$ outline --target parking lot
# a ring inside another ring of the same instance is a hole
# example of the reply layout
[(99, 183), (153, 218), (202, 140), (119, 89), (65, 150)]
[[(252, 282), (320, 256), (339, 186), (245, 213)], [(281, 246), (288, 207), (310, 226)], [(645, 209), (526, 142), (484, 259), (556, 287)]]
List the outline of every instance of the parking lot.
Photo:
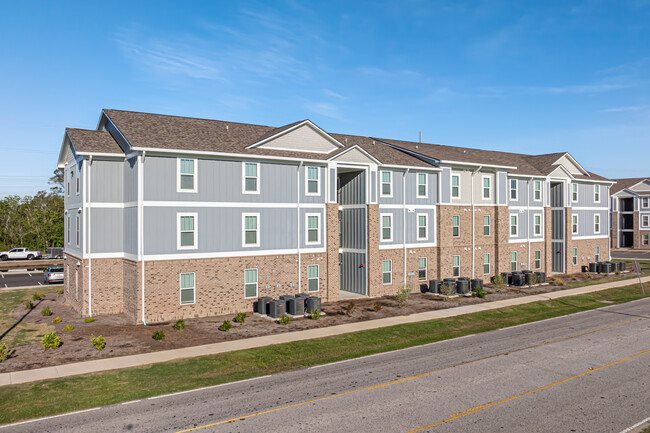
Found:
[(22, 270), (13, 271), (0, 272), (0, 289), (9, 289), (19, 287), (31, 287), (44, 285), (43, 278), (43, 271), (38, 270), (29, 272)]
[(611, 255), (613, 259), (618, 259), (639, 260), (650, 260), (650, 250), (632, 250), (626, 249), (624, 250), (611, 250)]

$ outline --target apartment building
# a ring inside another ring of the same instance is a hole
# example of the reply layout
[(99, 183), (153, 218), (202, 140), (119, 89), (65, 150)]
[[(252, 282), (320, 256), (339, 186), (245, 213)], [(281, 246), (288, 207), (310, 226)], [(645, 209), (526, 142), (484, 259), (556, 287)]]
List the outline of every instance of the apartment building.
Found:
[(464, 276), (487, 279), (503, 271), (532, 269), (555, 273), (579, 272), (582, 264), (609, 257), (609, 232), (606, 226), (609, 190), (612, 182), (584, 169), (568, 152), (537, 156), (329, 133), (307, 119), (277, 128), (258, 125), (103, 109), (96, 130), (66, 129), (58, 164), (65, 169), (65, 299), (83, 315), (126, 313), (136, 324), (251, 310), (256, 297), (308, 292), (319, 295), (325, 302), (338, 300), (340, 290), (371, 296), (390, 295), (406, 284), (416, 289), (431, 279)]
[(611, 242), (613, 248), (625, 248), (650, 249), (650, 178), (627, 178), (623, 179), (615, 179), (616, 183), (611, 189), (610, 218)]

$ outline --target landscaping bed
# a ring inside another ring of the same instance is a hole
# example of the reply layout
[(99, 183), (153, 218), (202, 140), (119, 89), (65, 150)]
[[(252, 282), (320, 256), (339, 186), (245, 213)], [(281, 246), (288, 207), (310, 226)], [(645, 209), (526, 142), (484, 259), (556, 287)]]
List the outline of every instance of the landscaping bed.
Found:
[[(29, 300), (36, 291), (26, 290), (0, 293), (0, 303), (10, 299), (16, 305), (0, 323), (5, 328), (19, 322), (22, 327), (28, 326), (39, 331), (27, 344), (9, 333), (0, 343), (6, 343), (13, 352), (12, 356), (0, 364), (0, 373), (57, 365), (88, 360), (179, 348), (294, 331), (410, 314), (550, 292), (573, 287), (583, 280), (603, 282), (622, 279), (623, 275), (594, 275), (590, 277), (579, 274), (575, 276), (556, 276), (546, 285), (520, 288), (506, 287), (500, 289), (487, 285), (485, 298), (459, 296), (448, 298), (429, 293), (411, 293), (402, 309), (391, 296), (377, 298), (361, 298), (324, 304), (322, 311), (326, 314), (317, 320), (307, 318), (291, 319), (290, 323), (283, 325), (248, 312), (244, 323), (235, 323), (233, 315), (188, 319), (184, 321), (185, 328), (180, 330), (173, 329), (174, 322), (157, 323), (148, 326), (134, 325), (130, 319), (123, 315), (97, 316), (93, 322), (87, 323), (69, 306), (64, 304), (63, 297), (56, 292), (46, 293), (42, 300), (34, 302), (35, 308), (30, 311), (25, 309), (24, 300)], [(39, 339), (44, 333), (54, 331), (61, 340), (60, 348), (45, 350)], [(97, 351), (91, 342), (92, 335), (105, 337), (106, 347)], [(233, 325), (226, 333), (217, 329), (226, 319)], [(153, 331), (164, 331), (165, 337), (159, 341), (152, 339)], [(41, 310), (48, 306), (53, 313), (49, 316), (41, 316)], [(58, 324), (51, 323), (57, 316), (62, 320)], [(69, 331), (63, 328), (70, 325), (75, 328)], [(7, 329), (0, 329), (0, 335), (4, 334)], [(23, 298), (16, 295), (18, 291)]]

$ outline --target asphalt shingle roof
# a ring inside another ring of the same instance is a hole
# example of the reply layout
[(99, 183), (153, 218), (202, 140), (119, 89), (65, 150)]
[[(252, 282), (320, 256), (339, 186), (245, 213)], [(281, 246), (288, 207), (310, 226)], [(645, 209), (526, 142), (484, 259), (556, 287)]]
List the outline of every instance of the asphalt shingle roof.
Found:
[(74, 128), (66, 128), (66, 132), (77, 152), (103, 153), (118, 154), (123, 153), (122, 149), (118, 145), (109, 132), (103, 131), (78, 129)]
[(611, 180), (618, 182), (612, 186), (609, 194), (613, 194), (627, 188), (629, 188), (645, 180), (650, 180), (650, 178), (625, 178), (621, 179), (613, 179)]

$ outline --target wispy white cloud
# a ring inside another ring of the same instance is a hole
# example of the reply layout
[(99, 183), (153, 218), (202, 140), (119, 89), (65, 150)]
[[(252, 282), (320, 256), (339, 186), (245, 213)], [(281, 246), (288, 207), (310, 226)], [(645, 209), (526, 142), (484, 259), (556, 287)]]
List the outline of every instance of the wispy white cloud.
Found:
[(342, 118), (338, 109), (335, 105), (329, 103), (323, 102), (311, 102), (313, 103), (308, 103), (304, 106), (308, 111), (324, 116), (340, 120)]
[(346, 96), (340, 94), (334, 91), (328, 89), (324, 89), (323, 92), (326, 95), (333, 98), (342, 99), (346, 99)]
[(634, 87), (637, 83), (632, 81), (630, 82), (600, 82), (585, 84), (554, 86), (533, 86), (525, 87), (524, 90), (536, 93), (567, 94), (584, 94), (609, 92)]
[(602, 110), (599, 111), (605, 113), (628, 112), (636, 112), (648, 109), (650, 108), (650, 105), (638, 105), (634, 106), (627, 106), (615, 107)]

